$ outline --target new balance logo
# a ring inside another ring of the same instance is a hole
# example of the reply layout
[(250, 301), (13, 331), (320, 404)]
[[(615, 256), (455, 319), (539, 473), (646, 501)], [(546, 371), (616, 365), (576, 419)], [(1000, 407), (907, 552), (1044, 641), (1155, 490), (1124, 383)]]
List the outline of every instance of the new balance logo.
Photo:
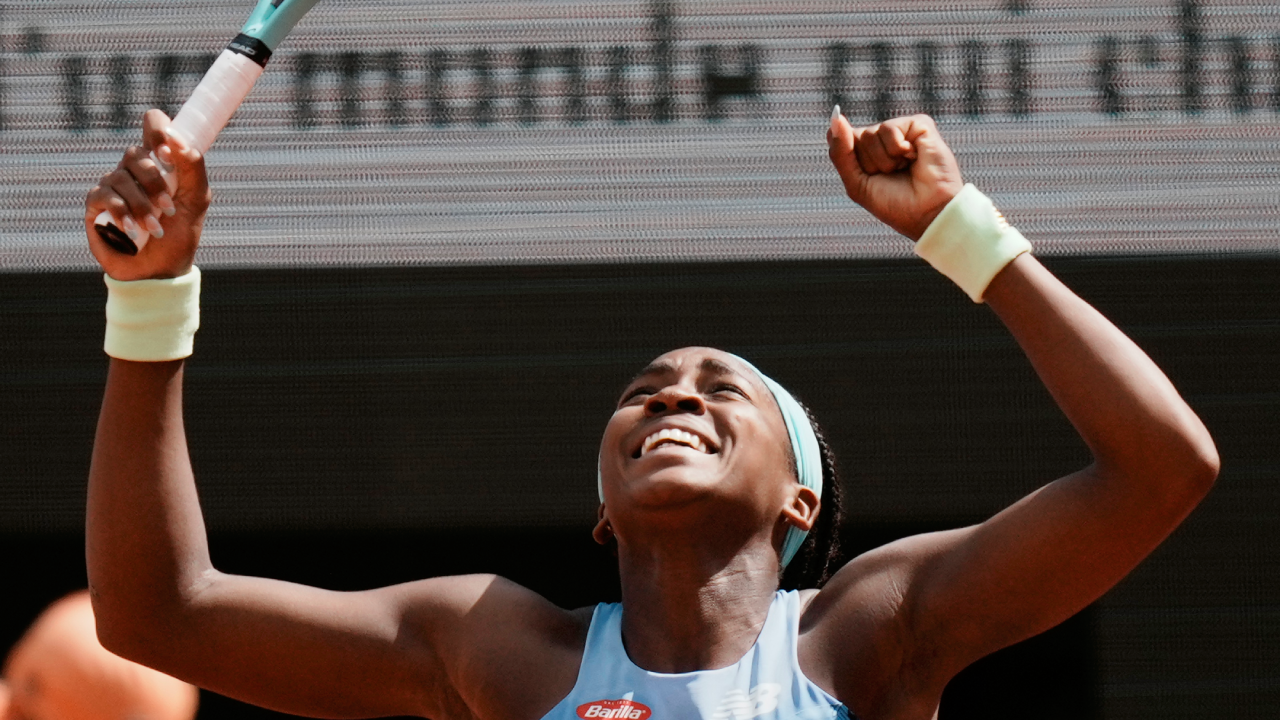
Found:
[(774, 683), (761, 683), (747, 692), (737, 689), (729, 691), (725, 696), (719, 707), (711, 717), (715, 720), (750, 720), (764, 715), (777, 709), (782, 686)]

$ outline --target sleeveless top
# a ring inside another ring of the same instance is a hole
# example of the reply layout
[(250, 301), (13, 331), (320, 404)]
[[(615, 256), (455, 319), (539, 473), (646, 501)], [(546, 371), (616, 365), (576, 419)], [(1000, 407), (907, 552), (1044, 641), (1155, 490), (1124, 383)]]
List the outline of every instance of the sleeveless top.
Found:
[(598, 604), (594, 611), (576, 684), (567, 697), (561, 700), (543, 720), (755, 720), (857, 720), (843, 704), (806, 678), (799, 668), (797, 649), (800, 603), (798, 592), (778, 590), (770, 606), (766, 621), (754, 645), (736, 664), (718, 669), (674, 674), (650, 672), (636, 666), (626, 654), (621, 635), (622, 604)]

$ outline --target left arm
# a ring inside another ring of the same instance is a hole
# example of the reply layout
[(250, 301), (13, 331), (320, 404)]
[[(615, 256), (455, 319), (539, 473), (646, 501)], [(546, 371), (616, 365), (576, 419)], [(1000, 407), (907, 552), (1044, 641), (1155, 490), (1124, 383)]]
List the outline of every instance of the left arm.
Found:
[[(911, 705), (934, 708), (944, 686), (953, 675), (978, 658), (1050, 628), (1079, 611), (1119, 581), (1179, 525), (1211, 487), (1218, 470), (1218, 454), (1206, 429), (1161, 371), (1131, 340), (1030, 256), (1024, 254), (1004, 268), (989, 285), (984, 298), (1010, 330), (1053, 397), (1093, 453), (1092, 465), (1048, 484), (977, 526), (907, 538), (861, 557), (842, 569), (812, 605), (821, 634), (829, 634), (831, 681), (837, 690), (867, 698), (867, 688), (855, 688), (853, 656), (838, 639), (873, 615), (889, 649), (884, 673), (893, 685), (868, 704), (885, 711), (853, 708), (866, 715), (897, 714), (887, 708)], [(930, 119), (918, 115), (855, 131), (842, 118), (829, 137), (832, 158), (851, 198), (914, 241), (961, 187), (958, 167)]]
[(1181, 523), (1208, 491), (1217, 475), (1219, 460), (1210, 434), (1157, 366), (1115, 326), (1056, 279), (1034, 257), (1022, 255), (996, 276), (984, 297), (1018, 341), (1047, 388), (1092, 452), (1094, 463), (1036, 491), (978, 526), (918, 538), (918, 563), (912, 569), (905, 609), (919, 656), (932, 658), (922, 671), (949, 677), (977, 658), (1048, 629), (1084, 608), (1125, 576)]

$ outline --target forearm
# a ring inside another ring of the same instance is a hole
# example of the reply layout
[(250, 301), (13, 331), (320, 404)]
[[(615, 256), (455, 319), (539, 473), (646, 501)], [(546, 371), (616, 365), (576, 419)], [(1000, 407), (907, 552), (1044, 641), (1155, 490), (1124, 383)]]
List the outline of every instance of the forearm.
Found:
[(89, 482), (86, 529), (88, 573), (100, 632), (106, 642), (128, 642), (149, 631), (166, 633), (165, 623), (178, 611), (204, 573), (211, 569), (204, 528), (185, 439), (182, 414), (183, 362), (130, 362), (112, 358), (95, 440)]
[[(999, 212), (979, 193), (965, 191), (956, 161), (929, 117), (896, 118), (866, 128), (853, 128), (843, 117), (835, 115), (828, 133), (829, 155), (850, 197), (891, 227), (918, 242), (917, 250), (974, 297), (982, 297), (1008, 326), (1057, 402), (1093, 451), (1099, 471), (1147, 477), (1172, 473), (1209, 482), (1216, 473), (1217, 455), (1207, 431), (1160, 370), (1135, 344), (1096, 311), (1059, 282), (1029, 254), (1022, 254), (997, 271), (1005, 259), (1025, 246), (1025, 240), (1010, 234)], [(945, 224), (937, 225), (961, 194), (967, 194)], [(942, 228), (930, 239), (927, 227)]]
[(1157, 481), (1180, 478), (1206, 489), (1216, 473), (1218, 460), (1214, 444), (1205, 427), (1152, 360), (1108, 320), (1060, 282), (1030, 255), (1022, 255), (995, 276), (983, 297), (1014, 335), (1055, 400), (1090, 448), (1101, 471)]

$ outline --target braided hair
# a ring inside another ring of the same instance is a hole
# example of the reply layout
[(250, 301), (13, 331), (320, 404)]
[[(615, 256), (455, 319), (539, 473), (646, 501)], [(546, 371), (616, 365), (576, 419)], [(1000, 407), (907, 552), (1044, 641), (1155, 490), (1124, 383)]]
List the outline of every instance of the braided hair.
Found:
[(812, 412), (805, 404), (797, 400), (806, 413), (818, 441), (822, 467), (822, 490), (818, 517), (801, 547), (781, 575), (780, 586), (783, 590), (821, 588), (846, 561), (840, 541), (840, 532), (843, 521), (843, 499), (834, 454)]

